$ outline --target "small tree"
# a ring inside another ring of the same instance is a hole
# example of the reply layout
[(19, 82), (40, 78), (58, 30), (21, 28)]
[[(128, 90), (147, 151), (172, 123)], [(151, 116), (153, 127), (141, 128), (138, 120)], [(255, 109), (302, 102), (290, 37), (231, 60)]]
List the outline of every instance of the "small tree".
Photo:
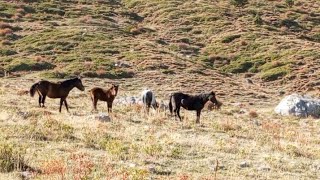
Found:
[(287, 6), (291, 8), (294, 4), (294, 0), (286, 0), (286, 2)]

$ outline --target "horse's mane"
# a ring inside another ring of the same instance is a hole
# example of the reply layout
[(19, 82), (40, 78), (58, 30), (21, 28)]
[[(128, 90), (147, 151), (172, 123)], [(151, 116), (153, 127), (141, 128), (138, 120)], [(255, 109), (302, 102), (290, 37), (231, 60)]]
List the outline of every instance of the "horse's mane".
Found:
[(200, 98), (204, 100), (208, 98), (211, 94), (212, 93), (202, 93), (198, 95)]
[(187, 94), (183, 94), (183, 97), (181, 98), (189, 98), (194, 100), (199, 99), (203, 100), (201, 101), (206, 101), (210, 95), (212, 93), (200, 93), (202, 94), (191, 95)]
[(68, 87), (69, 85), (74, 83), (75, 82), (79, 80), (79, 78), (73, 78), (71, 79), (70, 79), (63, 81), (60, 83), (62, 87)]

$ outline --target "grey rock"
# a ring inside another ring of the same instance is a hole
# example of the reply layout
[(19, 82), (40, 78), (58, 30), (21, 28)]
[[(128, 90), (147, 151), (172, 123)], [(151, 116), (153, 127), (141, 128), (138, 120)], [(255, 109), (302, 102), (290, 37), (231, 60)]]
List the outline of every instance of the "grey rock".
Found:
[(250, 166), (248, 162), (244, 161), (240, 163), (240, 167), (243, 168), (249, 167)]
[(269, 171), (272, 169), (268, 166), (264, 165), (257, 168), (259, 169), (257, 170), (262, 171)]
[(32, 178), (32, 173), (28, 171), (24, 171), (20, 173), (22, 179), (27, 180)]
[(291, 95), (284, 97), (278, 105), (276, 106), (275, 111), (278, 114), (286, 116), (291, 115), (299, 117), (306, 117), (311, 116), (316, 118), (320, 118), (320, 99), (316, 99), (308, 96), (304, 96), (297, 94), (291, 94)]

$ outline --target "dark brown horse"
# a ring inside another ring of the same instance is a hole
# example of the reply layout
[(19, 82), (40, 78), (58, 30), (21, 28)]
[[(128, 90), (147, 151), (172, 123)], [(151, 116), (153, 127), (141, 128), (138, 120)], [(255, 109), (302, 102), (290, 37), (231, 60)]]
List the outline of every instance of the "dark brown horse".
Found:
[(98, 100), (105, 101), (107, 102), (108, 110), (108, 112), (112, 112), (112, 104), (114, 100), (117, 95), (119, 86), (114, 84), (112, 84), (112, 87), (107, 90), (100, 88), (96, 87), (90, 90), (90, 95), (93, 105), (93, 109), (96, 110), (97, 110), (97, 104)]
[(210, 100), (210, 101), (218, 106), (221, 104), (217, 101), (214, 91), (206, 94), (192, 95), (185, 94), (180, 92), (175, 93), (171, 94), (170, 98), (169, 107), (171, 115), (174, 110), (174, 115), (179, 117), (180, 121), (182, 121), (180, 114), (180, 108), (181, 106), (187, 110), (193, 110), (197, 112), (197, 116), (196, 123), (200, 123), (200, 117), (201, 111), (204, 107), (205, 103)]
[(69, 113), (68, 106), (66, 99), (70, 91), (75, 87), (82, 91), (86, 90), (85, 89), (80, 78), (74, 78), (72, 79), (71, 79), (56, 83), (43, 80), (40, 81), (31, 86), (30, 90), (30, 94), (32, 98), (35, 94), (36, 91), (39, 95), (39, 105), (40, 107), (44, 107), (45, 100), (47, 95), (50, 98), (60, 98), (60, 105), (59, 112), (61, 112), (62, 104), (64, 103), (67, 110)]

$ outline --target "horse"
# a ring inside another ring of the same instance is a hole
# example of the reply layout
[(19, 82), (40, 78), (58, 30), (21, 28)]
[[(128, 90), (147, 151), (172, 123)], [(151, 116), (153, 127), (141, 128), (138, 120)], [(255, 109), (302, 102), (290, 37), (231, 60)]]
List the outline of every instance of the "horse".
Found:
[(178, 92), (171, 94), (169, 104), (169, 108), (171, 115), (174, 110), (174, 115), (179, 117), (180, 121), (182, 121), (180, 114), (180, 107), (182, 106), (184, 109), (192, 111), (196, 111), (197, 115), (196, 123), (200, 123), (200, 118), (201, 110), (203, 109), (206, 102), (210, 101), (218, 106), (222, 105), (217, 100), (215, 96), (215, 92), (211, 91), (213, 92), (194, 95), (190, 95), (179, 92)]
[(112, 104), (116, 96), (117, 96), (119, 85), (112, 84), (112, 87), (107, 90), (103, 89), (104, 88), (95, 87), (88, 92), (90, 92), (90, 96), (93, 104), (93, 109), (97, 111), (97, 104), (98, 100), (105, 101), (107, 102), (108, 110), (108, 112), (112, 112)]
[(144, 106), (148, 114), (149, 112), (149, 110), (151, 106), (155, 109), (156, 109), (160, 106), (159, 105), (156, 101), (154, 93), (150, 90), (147, 89), (145, 90), (141, 93), (141, 99)]
[(34, 97), (36, 91), (39, 95), (39, 105), (40, 107), (44, 107), (46, 96), (50, 98), (60, 98), (60, 106), (59, 111), (61, 114), (61, 110), (63, 103), (64, 103), (67, 110), (69, 113), (68, 105), (66, 99), (70, 91), (75, 87), (80, 90), (84, 92), (85, 88), (82, 83), (81, 79), (77, 77), (60, 82), (55, 83), (46, 80), (42, 80), (32, 85), (29, 92), (31, 97)]

